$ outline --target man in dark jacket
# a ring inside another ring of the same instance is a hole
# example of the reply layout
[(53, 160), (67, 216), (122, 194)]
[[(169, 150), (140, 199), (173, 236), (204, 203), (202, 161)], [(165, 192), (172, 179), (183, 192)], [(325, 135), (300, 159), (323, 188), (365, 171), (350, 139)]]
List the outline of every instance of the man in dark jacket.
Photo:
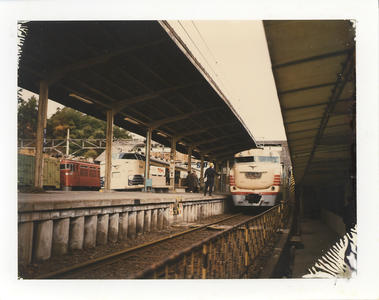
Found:
[(205, 182), (204, 197), (206, 194), (209, 187), (209, 196), (213, 195), (212, 194), (213, 187), (214, 183), (214, 180), (215, 176), (218, 176), (218, 174), (213, 167), (214, 166), (213, 163), (210, 163), (210, 167), (205, 171), (204, 178)]

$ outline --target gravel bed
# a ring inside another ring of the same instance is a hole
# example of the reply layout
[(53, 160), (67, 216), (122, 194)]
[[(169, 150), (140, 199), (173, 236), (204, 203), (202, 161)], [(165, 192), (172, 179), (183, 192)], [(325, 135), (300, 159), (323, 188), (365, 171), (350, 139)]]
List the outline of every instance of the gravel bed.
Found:
[[(92, 249), (74, 250), (64, 255), (52, 258), (44, 262), (38, 263), (33, 263), (27, 266), (19, 266), (19, 279), (32, 279), (44, 274), (77, 264), (85, 262), (92, 259), (97, 258), (119, 251), (139, 245), (159, 239), (188, 229), (191, 224), (187, 224), (182, 226), (171, 226), (158, 232), (152, 232), (139, 235), (134, 239), (129, 239), (125, 241), (121, 241), (104, 245), (99, 245)], [(204, 224), (216, 221), (229, 215), (219, 215), (217, 216), (213, 216), (196, 222), (196, 224)]]
[[(204, 229), (192, 232), (185, 235), (174, 238), (149, 247), (138, 250), (124, 256), (120, 259), (116, 259), (112, 263), (99, 266), (95, 266), (85, 270), (68, 274), (63, 278), (78, 279), (125, 279), (147, 268), (151, 265), (165, 259), (176, 252), (184, 249), (216, 233), (214, 230)], [(237, 224), (251, 217), (249, 216), (240, 216), (230, 220), (222, 221), (221, 225), (225, 224), (230, 225)], [(208, 219), (206, 223), (210, 223)]]

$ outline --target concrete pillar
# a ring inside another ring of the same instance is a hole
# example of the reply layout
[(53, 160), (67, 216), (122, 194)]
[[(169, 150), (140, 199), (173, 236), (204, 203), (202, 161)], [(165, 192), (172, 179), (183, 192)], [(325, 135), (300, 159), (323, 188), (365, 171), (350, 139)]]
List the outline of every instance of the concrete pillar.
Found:
[(151, 223), (152, 211), (149, 209), (144, 211), (144, 232), (150, 232), (151, 230)]
[(108, 240), (108, 236), (109, 220), (109, 214), (105, 214), (101, 215), (98, 215), (97, 224), (97, 230), (96, 243), (100, 245), (104, 245), (107, 244)]
[(170, 189), (173, 190), (175, 189), (175, 169), (176, 151), (176, 145), (177, 139), (174, 137), (172, 137), (171, 145), (170, 160)]
[(65, 218), (63, 219), (59, 219), (54, 221), (53, 228), (53, 238), (52, 251), (53, 255), (57, 255), (57, 256), (65, 254), (68, 252), (69, 230), (70, 224), (70, 220), (69, 218)]
[(139, 234), (143, 233), (144, 227), (144, 212), (143, 210), (139, 210), (138, 212), (137, 210), (137, 216), (136, 229), (136, 233)]
[(191, 164), (191, 159), (193, 147), (191, 145), (188, 149), (188, 154), (187, 152), (188, 157), (187, 162), (187, 170), (189, 173), (192, 169)]
[(34, 183), (35, 188), (43, 188), (43, 147), (44, 139), (46, 136), (47, 111), (48, 103), (48, 85), (47, 81), (42, 80), (40, 83), (40, 91), (38, 103), (38, 116), (37, 120), (36, 141), (35, 164)]
[(168, 227), (170, 223), (169, 222), (169, 208), (164, 208), (163, 215), (163, 227), (166, 228)]
[(70, 223), (69, 244), (69, 248), (72, 250), (78, 249), (82, 249), (83, 247), (84, 233), (84, 216), (79, 216), (81, 217), (72, 218)]
[[(219, 186), (219, 177), (217, 176), (215, 176), (214, 181), (214, 192), (218, 192), (220, 191)], [(219, 172), (219, 165), (215, 160), (214, 164), (214, 168), (218, 174)]]
[(158, 230), (162, 230), (164, 227), (164, 208), (160, 208), (158, 211), (158, 219), (157, 226)]
[(188, 222), (193, 222), (193, 206), (191, 202), (188, 207)]
[(135, 238), (136, 234), (136, 218), (137, 214), (136, 211), (130, 211), (128, 217), (128, 237), (133, 238)]
[(191, 222), (191, 207), (189, 203), (187, 203), (186, 208), (186, 222)]
[(97, 224), (97, 215), (92, 215), (94, 216), (89, 216), (85, 217), (84, 232), (84, 248), (89, 249), (87, 248), (92, 248), (96, 246), (96, 242)]
[(157, 230), (158, 216), (158, 209), (154, 209), (152, 210), (151, 225), (151, 231), (153, 231)]
[(45, 221), (41, 221), (37, 226), (37, 231), (35, 243), (35, 258), (37, 261), (41, 261), (49, 259), (51, 256), (52, 243), (53, 229), (53, 220), (47, 220)]
[(19, 223), (18, 226), (18, 258), (19, 264), (24, 265), (31, 263), (32, 258), (33, 236), (33, 222), (27, 222), (23, 223)]
[(225, 185), (227, 194), (229, 191), (230, 193), (230, 162), (228, 159), (226, 162), (226, 180)]
[(150, 156), (151, 142), (152, 132), (152, 128), (148, 128), (146, 134), (146, 138), (145, 157), (145, 163), (144, 182), (144, 190), (146, 193), (147, 189), (146, 180), (150, 178)]
[(109, 215), (109, 225), (108, 236), (108, 240), (111, 242), (117, 242), (118, 238), (119, 224), (119, 213), (114, 213)]
[(120, 224), (119, 229), (120, 227), (119, 234), (119, 240), (125, 240), (127, 239), (128, 231), (128, 221), (129, 223), (128, 216), (128, 212), (124, 212), (120, 214), (120, 221), (119, 219)]
[(186, 204), (185, 206), (183, 203), (183, 222), (185, 222), (185, 223), (189, 221), (187, 219), (188, 215), (188, 211), (187, 213), (188, 208)]
[(113, 110), (108, 110), (107, 113), (106, 137), (106, 141), (105, 160), (105, 190), (110, 191), (111, 189), (111, 180), (112, 158), (112, 154), (113, 132), (114, 114)]

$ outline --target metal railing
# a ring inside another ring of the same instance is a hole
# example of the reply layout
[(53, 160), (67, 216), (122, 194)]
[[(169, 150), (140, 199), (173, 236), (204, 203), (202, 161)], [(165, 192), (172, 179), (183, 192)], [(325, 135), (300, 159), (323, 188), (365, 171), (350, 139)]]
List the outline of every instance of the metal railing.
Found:
[(133, 278), (148, 279), (214, 279), (248, 278), (250, 269), (261, 252), (267, 245), (270, 240), (274, 239), (277, 231), (284, 226), (288, 216), (288, 206), (285, 202), (263, 213), (223, 231), (215, 234), (175, 254), (163, 261), (154, 265), (140, 273), (136, 274)]

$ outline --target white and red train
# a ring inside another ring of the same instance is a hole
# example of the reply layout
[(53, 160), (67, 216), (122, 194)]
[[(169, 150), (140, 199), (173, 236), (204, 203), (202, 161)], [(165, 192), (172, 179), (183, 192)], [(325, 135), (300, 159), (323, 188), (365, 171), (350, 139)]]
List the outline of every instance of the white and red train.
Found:
[(282, 165), (280, 161), (280, 155), (281, 147), (266, 147), (262, 148), (248, 150), (235, 154), (234, 164), (230, 173), (230, 191), (232, 195), (234, 205), (237, 207), (273, 206), (278, 202), (281, 191), (280, 189), (283, 171)]

